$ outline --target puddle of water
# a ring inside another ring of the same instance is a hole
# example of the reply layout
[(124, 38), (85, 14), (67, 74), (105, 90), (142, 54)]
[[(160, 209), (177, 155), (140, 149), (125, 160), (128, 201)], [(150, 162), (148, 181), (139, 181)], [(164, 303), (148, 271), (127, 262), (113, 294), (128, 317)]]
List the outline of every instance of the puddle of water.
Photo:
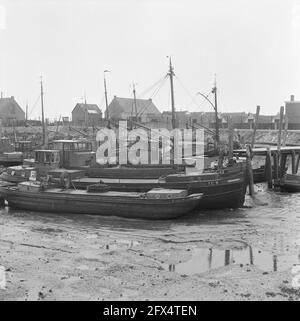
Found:
[(128, 248), (132, 248), (140, 245), (141, 243), (140, 241), (128, 240), (120, 239), (118, 240), (114, 240), (114, 242), (109, 244), (105, 245), (105, 249), (108, 250), (117, 250), (123, 247)]
[(296, 264), (300, 264), (300, 255), (284, 255), (278, 256), (249, 246), (243, 248), (226, 250), (215, 249), (199, 248), (193, 250), (192, 257), (189, 261), (177, 264), (171, 264), (164, 267), (171, 272), (176, 272), (181, 274), (192, 275), (198, 273), (208, 272), (207, 271), (225, 266), (234, 264), (246, 266), (254, 265), (264, 271), (284, 271), (292, 268)]

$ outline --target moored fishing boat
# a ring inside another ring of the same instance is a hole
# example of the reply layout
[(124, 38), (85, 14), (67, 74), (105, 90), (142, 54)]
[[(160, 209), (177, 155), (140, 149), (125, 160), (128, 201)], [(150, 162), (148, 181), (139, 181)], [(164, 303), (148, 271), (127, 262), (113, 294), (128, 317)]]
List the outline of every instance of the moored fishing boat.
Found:
[(63, 189), (58, 187), (48, 187), (39, 182), (23, 182), (13, 187), (0, 187), (0, 195), (8, 202), (8, 206), (18, 209), (45, 212), (66, 213), (89, 214), (112, 216), (118, 216), (131, 218), (152, 219), (172, 219), (188, 213), (194, 209), (202, 198), (202, 194), (196, 194), (188, 195), (187, 190), (178, 190), (156, 189), (150, 191), (146, 193), (122, 192), (109, 191), (99, 192), (92, 189), (86, 190)]
[[(174, 174), (158, 179), (124, 179), (114, 178), (110, 179), (101, 178), (102, 182), (110, 186), (111, 190), (122, 191), (137, 191), (144, 192), (157, 187), (163, 188), (180, 189), (187, 189), (191, 193), (202, 193), (203, 196), (196, 208), (237, 208), (242, 206), (245, 200), (246, 186), (246, 169), (244, 163), (238, 163), (220, 170), (208, 170), (199, 174)], [(88, 185), (97, 183), (101, 180), (98, 178), (91, 178), (83, 177), (72, 181), (75, 187), (85, 189)]]
[(106, 167), (94, 166), (87, 169), (87, 176), (97, 178), (109, 178), (130, 179), (153, 179), (158, 178), (163, 175), (175, 174), (184, 171), (184, 166), (160, 165), (121, 165), (123, 166)]

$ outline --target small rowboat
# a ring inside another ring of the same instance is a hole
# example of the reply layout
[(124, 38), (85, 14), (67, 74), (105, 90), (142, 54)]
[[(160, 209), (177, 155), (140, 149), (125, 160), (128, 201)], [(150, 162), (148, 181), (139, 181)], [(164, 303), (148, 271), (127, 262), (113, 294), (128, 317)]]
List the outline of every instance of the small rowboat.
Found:
[(194, 209), (202, 198), (202, 194), (196, 194), (188, 195), (187, 190), (165, 189), (153, 189), (146, 193), (122, 192), (111, 191), (99, 192), (83, 190), (65, 189), (50, 187), (45, 187), (39, 182), (23, 182), (14, 187), (0, 187), (0, 195), (7, 201), (9, 207), (26, 210), (45, 212), (91, 214), (111, 216), (118, 216), (131, 218), (154, 219), (172, 219), (188, 213)]

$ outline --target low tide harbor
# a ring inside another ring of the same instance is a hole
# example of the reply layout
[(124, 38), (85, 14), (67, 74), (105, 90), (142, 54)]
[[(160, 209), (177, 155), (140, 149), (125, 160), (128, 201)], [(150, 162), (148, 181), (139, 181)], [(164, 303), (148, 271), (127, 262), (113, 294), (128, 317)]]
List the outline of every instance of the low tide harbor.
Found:
[[(41, 213), (37, 212), (27, 212), (6, 208), (1, 210), (0, 221), (0, 236), (1, 264), (6, 270), (6, 289), (0, 289), (0, 300), (207, 300), (300, 300), (300, 292), (295, 287), (293, 266), (300, 263), (299, 259), (300, 197), (295, 195), (270, 192), (265, 185), (258, 185), (256, 192), (270, 205), (251, 208), (247, 207), (236, 210), (196, 212), (189, 216), (175, 221), (150, 221), (145, 225), (144, 221), (118, 218)], [(247, 196), (246, 205), (251, 205), (251, 200)]]
[[(195, 307), (193, 317), (203, 318), (203, 311), (196, 301), (300, 301), (300, 113), (299, 58), (300, 0), (280, 1), (264, 0), (262, 4), (257, 1), (179, 1), (82, 1), (26, 1), (0, 1), (0, 68), (0, 301), (107, 301), (96, 304), (96, 319), (122, 318), (131, 319), (147, 316), (146, 307), (153, 308), (153, 316), (183, 317)], [(76, 304), (86, 320), (93, 311)], [(68, 308), (68, 317), (77, 310)], [(44, 308), (39, 318), (48, 313)], [(144, 310), (137, 314), (139, 304)], [(110, 301), (144, 301), (140, 302), (114, 302)], [(106, 305), (107, 314), (100, 311)]]

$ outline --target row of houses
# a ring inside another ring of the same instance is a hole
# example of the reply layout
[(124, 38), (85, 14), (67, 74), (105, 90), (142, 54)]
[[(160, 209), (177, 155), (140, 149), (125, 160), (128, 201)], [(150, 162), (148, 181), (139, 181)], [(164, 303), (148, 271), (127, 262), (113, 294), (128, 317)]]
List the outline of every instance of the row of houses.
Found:
[[(134, 120), (152, 127), (171, 127), (172, 121), (172, 115), (171, 111), (160, 112), (151, 99), (139, 99), (125, 98), (114, 96), (108, 107), (108, 114), (109, 118), (116, 121), (121, 120)], [(92, 104), (86, 103), (77, 103), (72, 112), (72, 123), (76, 126), (97, 126), (102, 123), (103, 113), (97, 104)], [(25, 113), (13, 96), (8, 98), (3, 98), (1, 94), (0, 103), (0, 123), (4, 126), (16, 125), (24, 123), (25, 119)], [(216, 117), (214, 112), (198, 112), (176, 111), (176, 126), (181, 128), (192, 125), (200, 124), (210, 128), (215, 128)], [(218, 113), (218, 120), (220, 128), (227, 128), (230, 121), (235, 128), (244, 129), (253, 127), (255, 115), (251, 113), (241, 112), (235, 112), (231, 113)], [(289, 129), (300, 129), (300, 101), (295, 101), (293, 94), (288, 102), (285, 103), (285, 110), (288, 121)], [(279, 115), (275, 115), (259, 115), (257, 126), (258, 129), (278, 129)], [(69, 117), (63, 117), (64, 122), (69, 122)]]

